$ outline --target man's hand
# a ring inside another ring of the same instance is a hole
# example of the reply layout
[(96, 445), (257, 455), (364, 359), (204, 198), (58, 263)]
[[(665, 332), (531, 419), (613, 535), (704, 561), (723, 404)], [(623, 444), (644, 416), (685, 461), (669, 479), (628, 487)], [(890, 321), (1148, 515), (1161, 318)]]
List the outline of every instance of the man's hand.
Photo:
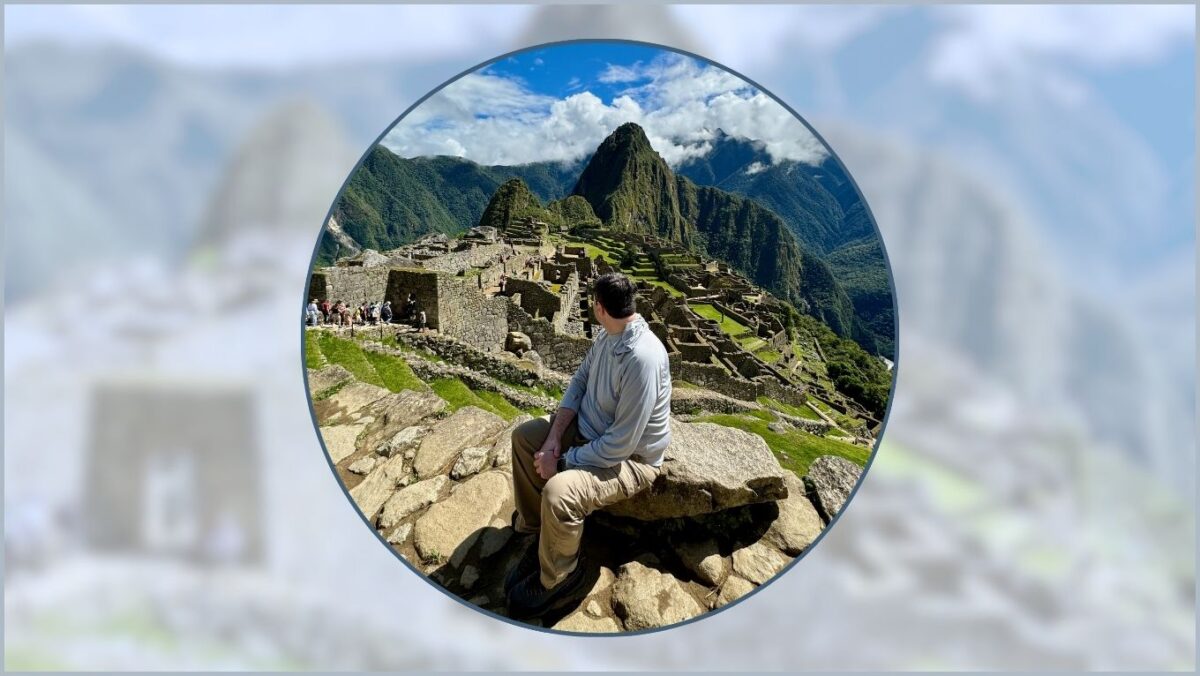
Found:
[(558, 457), (563, 454), (563, 441), (556, 435), (548, 435), (545, 442), (537, 453), (533, 454), (534, 466), (538, 471), (538, 476), (548, 481), (553, 475), (558, 473)]

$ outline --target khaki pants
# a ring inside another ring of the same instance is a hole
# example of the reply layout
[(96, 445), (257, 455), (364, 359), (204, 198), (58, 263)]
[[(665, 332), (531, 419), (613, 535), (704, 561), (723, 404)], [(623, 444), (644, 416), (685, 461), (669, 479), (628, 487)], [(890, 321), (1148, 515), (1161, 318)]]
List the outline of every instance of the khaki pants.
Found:
[[(539, 556), (542, 584), (548, 589), (556, 585), (576, 568), (585, 518), (593, 511), (628, 498), (649, 487), (658, 476), (660, 469), (631, 459), (611, 468), (580, 467), (557, 473), (547, 482), (537, 474), (533, 456), (540, 448), (549, 433), (553, 420), (548, 421), (539, 418), (526, 422), (514, 429), (512, 437), (514, 496), (517, 510), (516, 531), (524, 533), (539, 533)], [(572, 421), (562, 435), (562, 452), (587, 442), (579, 433), (576, 419)]]

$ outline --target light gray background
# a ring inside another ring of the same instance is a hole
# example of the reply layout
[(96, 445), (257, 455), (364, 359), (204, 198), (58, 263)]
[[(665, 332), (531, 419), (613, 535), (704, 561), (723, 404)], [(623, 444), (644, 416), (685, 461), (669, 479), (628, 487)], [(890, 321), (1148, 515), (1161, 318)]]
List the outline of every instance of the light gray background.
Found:
[[(640, 7), (9, 6), (5, 8), (5, 663), (10, 668), (424, 668), (993, 669), (1191, 669), (1195, 667), (1195, 458), (1194, 9), (1111, 5), (1099, 7)], [(306, 409), (297, 336), (307, 264), (321, 221), (340, 184), (370, 141), (417, 98), (467, 67), (523, 45), (577, 37), (619, 37), (660, 42), (706, 55), (756, 80), (805, 115), (846, 163), (877, 217), (894, 269), (901, 321), (901, 375), (881, 451), (854, 502), (818, 548), (768, 589), (729, 611), (679, 629), (638, 638), (564, 638), (509, 626), (462, 607), (405, 569), (364, 527), (330, 473)], [(184, 513), (250, 501), (258, 517), (203, 541), (208, 557), (171, 553), (172, 543), (195, 542), (185, 523), (125, 518), (99, 487), (128, 500), (182, 500)], [(133, 547), (99, 548), (87, 534), (95, 522), (125, 523), (142, 535)], [(190, 460), (154, 469), (114, 460), (128, 450)], [(215, 447), (204, 426), (240, 431), (245, 448)], [(254, 547), (262, 554), (250, 565), (213, 564)]]

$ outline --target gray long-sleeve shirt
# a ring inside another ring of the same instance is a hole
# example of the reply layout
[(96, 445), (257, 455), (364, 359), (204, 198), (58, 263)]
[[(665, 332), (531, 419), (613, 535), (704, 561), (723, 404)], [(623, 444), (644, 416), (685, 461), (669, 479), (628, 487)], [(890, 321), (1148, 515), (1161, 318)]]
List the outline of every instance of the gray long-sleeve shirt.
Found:
[(644, 319), (639, 315), (619, 334), (602, 333), (588, 350), (583, 362), (572, 378), (560, 406), (577, 411), (579, 431), (590, 442), (570, 449), (565, 456), (568, 467), (580, 466), (611, 467), (633, 457), (647, 464), (661, 466), (664, 451), (670, 442), (670, 422), (671, 377), (666, 349), (662, 343), (650, 330)]

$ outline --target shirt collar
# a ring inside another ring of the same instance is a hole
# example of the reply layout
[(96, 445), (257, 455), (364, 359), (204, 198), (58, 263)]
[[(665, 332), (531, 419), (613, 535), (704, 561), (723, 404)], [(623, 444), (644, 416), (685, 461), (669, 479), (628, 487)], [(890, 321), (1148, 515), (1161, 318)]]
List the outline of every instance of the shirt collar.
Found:
[(627, 325), (622, 333), (616, 336), (616, 343), (613, 348), (612, 353), (615, 357), (632, 350), (635, 343), (648, 328), (647, 324), (642, 316), (638, 315), (634, 320)]

